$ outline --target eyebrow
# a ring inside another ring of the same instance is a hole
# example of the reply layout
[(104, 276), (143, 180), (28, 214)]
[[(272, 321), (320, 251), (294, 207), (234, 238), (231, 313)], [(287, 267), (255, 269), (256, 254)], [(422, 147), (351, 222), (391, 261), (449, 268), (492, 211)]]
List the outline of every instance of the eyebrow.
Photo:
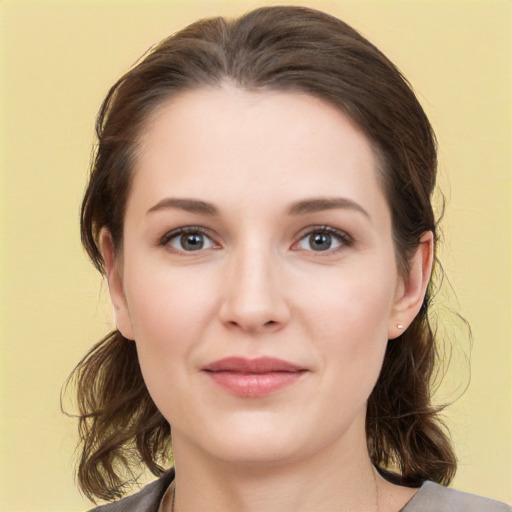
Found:
[(347, 209), (356, 211), (362, 214), (370, 220), (371, 220), (369, 213), (359, 204), (351, 199), (340, 197), (320, 197), (318, 198), (313, 198), (299, 201), (292, 204), (288, 211), (288, 215), (301, 215), (319, 212), (326, 210), (337, 209)]
[(157, 203), (147, 211), (147, 214), (161, 210), (172, 209), (177, 209), (197, 214), (215, 216), (219, 215), (219, 211), (213, 204), (200, 200), (181, 198), (165, 198)]
[[(292, 204), (288, 210), (288, 215), (295, 216), (302, 215), (335, 209), (344, 209), (355, 210), (370, 219), (369, 213), (360, 205), (356, 202), (350, 199), (341, 197), (320, 197), (302, 200)], [(147, 213), (170, 209), (177, 209), (201, 215), (218, 216), (220, 211), (213, 204), (200, 200), (184, 198), (164, 198), (148, 210)]]

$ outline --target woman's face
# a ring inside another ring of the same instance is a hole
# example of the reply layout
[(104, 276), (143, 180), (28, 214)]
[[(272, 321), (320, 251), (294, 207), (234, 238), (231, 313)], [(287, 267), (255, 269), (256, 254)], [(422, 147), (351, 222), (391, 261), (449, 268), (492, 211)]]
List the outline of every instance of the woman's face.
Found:
[(176, 457), (186, 451), (228, 462), (264, 463), (293, 460), (326, 450), (351, 453), (365, 447), (365, 403), (379, 375), (387, 340), (398, 335), (396, 323), (403, 323), (405, 286), (397, 275), (390, 212), (377, 178), (377, 162), (367, 139), (340, 111), (312, 96), (279, 92), (249, 92), (227, 86), (184, 93), (160, 107), (149, 121), (142, 135), (126, 212), (122, 256), (114, 267), (110, 262), (108, 235), (102, 238), (118, 327), (127, 338), (135, 339), (145, 382), (158, 408), (171, 424)]

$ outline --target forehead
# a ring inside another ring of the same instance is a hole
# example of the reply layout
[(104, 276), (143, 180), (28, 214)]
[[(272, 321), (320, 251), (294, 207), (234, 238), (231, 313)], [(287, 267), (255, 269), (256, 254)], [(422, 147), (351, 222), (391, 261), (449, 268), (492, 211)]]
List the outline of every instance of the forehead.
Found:
[(253, 144), (263, 141), (268, 142), (269, 134), (279, 135), (276, 141), (280, 146), (301, 143), (297, 150), (312, 146), (325, 139), (325, 133), (330, 132), (332, 136), (326, 143), (350, 137), (350, 143), (370, 149), (370, 143), (359, 128), (339, 109), (326, 101), (305, 93), (266, 89), (248, 90), (226, 83), (221, 86), (194, 89), (176, 94), (156, 108), (142, 127), (138, 141), (143, 148), (151, 149), (157, 131), (160, 136), (171, 133), (176, 140), (194, 137), (205, 137), (204, 142), (216, 143), (215, 137), (230, 136), (235, 143), (251, 137)]
[(155, 196), (165, 192), (172, 195), (180, 194), (186, 196), (207, 195), (209, 200), (225, 198), (227, 194), (239, 198), (257, 194), (272, 195), (277, 189), (281, 202), (296, 200), (297, 194), (323, 196), (335, 194), (350, 195), (355, 199), (364, 193), (382, 202), (382, 195), (377, 180), (377, 160), (369, 140), (339, 109), (311, 95), (292, 92), (270, 91), (248, 91), (229, 85), (217, 88), (204, 88), (179, 94), (162, 104), (149, 118), (140, 134), (132, 192)]

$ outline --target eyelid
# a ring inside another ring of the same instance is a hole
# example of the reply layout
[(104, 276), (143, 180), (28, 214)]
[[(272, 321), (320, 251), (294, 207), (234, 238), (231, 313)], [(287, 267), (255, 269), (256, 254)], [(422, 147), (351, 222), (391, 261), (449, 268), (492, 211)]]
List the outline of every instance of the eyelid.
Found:
[[(326, 233), (338, 239), (341, 245), (336, 248), (323, 251), (307, 251), (327, 255), (354, 244), (354, 240), (352, 236), (345, 231), (328, 225), (313, 225), (305, 228), (296, 236), (291, 248), (293, 250), (303, 250), (296, 247), (303, 239), (315, 233)], [(180, 235), (192, 233), (198, 233), (206, 237), (212, 242), (214, 246), (207, 249), (219, 249), (222, 246), (214, 239), (209, 230), (199, 226), (192, 225), (188, 226), (183, 226), (169, 231), (158, 239), (158, 245), (164, 246), (168, 246), (170, 240)], [(186, 251), (173, 248), (173, 252), (181, 254), (186, 253), (194, 253), (195, 251)], [(196, 252), (202, 252), (206, 249), (202, 249)]]
[[(158, 245), (165, 246), (169, 246), (169, 243), (172, 239), (185, 234), (200, 234), (207, 238), (213, 243), (213, 247), (206, 248), (209, 249), (215, 249), (220, 248), (220, 244), (213, 238), (209, 230), (205, 229), (200, 226), (184, 226), (171, 230), (158, 239)], [(177, 249), (173, 247), (171, 251), (180, 254), (187, 253), (202, 252), (206, 249), (201, 249), (197, 251), (188, 251)]]
[(320, 255), (328, 255), (343, 249), (343, 248), (352, 246), (354, 243), (353, 237), (343, 230), (338, 229), (328, 225), (313, 225), (303, 229), (299, 235), (297, 235), (296, 240), (292, 245), (292, 250), (306, 250), (302, 249), (294, 248), (305, 238), (312, 235), (314, 233), (326, 233), (338, 239), (341, 245), (339, 247), (332, 249), (328, 249), (324, 251), (307, 251)]

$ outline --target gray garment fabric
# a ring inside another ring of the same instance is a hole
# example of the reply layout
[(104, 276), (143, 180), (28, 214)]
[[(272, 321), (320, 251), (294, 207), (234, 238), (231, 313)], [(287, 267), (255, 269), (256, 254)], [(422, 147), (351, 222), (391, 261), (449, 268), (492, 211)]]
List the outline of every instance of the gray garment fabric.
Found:
[(400, 512), (511, 512), (512, 508), (504, 503), (491, 499), (445, 487), (429, 481), (425, 481), (418, 491), (408, 503), (402, 508)]
[(155, 481), (145, 486), (138, 492), (130, 496), (125, 497), (118, 501), (106, 505), (98, 506), (88, 512), (158, 512), (159, 506), (165, 492), (174, 478), (174, 469), (171, 469)]
[[(410, 501), (399, 512), (512, 512), (512, 508), (504, 503), (494, 500), (444, 487), (426, 480)], [(154, 482), (146, 486), (140, 491), (133, 495), (112, 503), (94, 508), (91, 512), (157, 512), (162, 498), (167, 488), (175, 477), (172, 469)]]

